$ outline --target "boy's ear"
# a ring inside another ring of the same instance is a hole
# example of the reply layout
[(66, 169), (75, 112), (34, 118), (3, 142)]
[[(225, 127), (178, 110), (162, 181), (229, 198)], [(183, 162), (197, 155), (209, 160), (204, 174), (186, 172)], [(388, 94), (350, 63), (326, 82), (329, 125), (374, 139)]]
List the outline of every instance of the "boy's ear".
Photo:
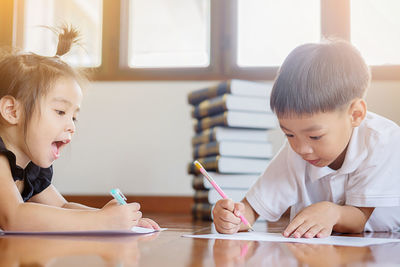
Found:
[(351, 119), (352, 127), (358, 127), (364, 119), (366, 115), (367, 111), (367, 107), (366, 103), (364, 99), (356, 99), (354, 100), (353, 100), (351, 105), (350, 106), (349, 115), (350, 113)]
[(3, 119), (9, 123), (14, 125), (18, 123), (20, 119), (21, 115), (21, 111), (20, 110), (21, 106), (19, 102), (13, 97), (8, 95), (4, 96), (0, 99), (0, 113)]

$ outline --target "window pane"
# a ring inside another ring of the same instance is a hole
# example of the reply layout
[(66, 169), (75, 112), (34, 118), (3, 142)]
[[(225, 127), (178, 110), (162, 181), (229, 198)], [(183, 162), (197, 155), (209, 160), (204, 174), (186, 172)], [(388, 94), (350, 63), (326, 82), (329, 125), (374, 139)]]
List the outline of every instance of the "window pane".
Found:
[(300, 1), (296, 0), (238, 0), (238, 39), (237, 64), (242, 67), (263, 66), (280, 66), (288, 53), (297, 46), (304, 43), (320, 41), (320, 0), (304, 0)]
[(64, 60), (74, 66), (85, 67), (93, 67), (101, 65), (101, 44), (102, 22), (102, 0), (96, 0), (26, 0), (18, 2), (24, 4), (23, 50), (40, 54), (46, 56), (55, 56), (57, 40), (57, 35), (48, 29), (40, 26), (50, 26), (52, 27), (59, 26), (65, 23), (70, 24), (77, 28), (81, 34), (81, 46), (75, 45), (68, 54), (63, 57)]
[(129, 27), (129, 42), (128, 63), (129, 67), (137, 68), (156, 67), (205, 67), (209, 65), (210, 21), (210, 0), (130, 0)]
[(361, 52), (369, 65), (400, 64), (400, 0), (351, 0), (351, 38), (352, 42)]

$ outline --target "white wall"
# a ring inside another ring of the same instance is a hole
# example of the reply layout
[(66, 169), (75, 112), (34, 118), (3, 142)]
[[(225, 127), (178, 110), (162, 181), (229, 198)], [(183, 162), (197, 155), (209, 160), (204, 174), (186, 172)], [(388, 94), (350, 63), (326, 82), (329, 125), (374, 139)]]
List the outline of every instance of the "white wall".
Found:
[[(191, 158), (190, 138), (193, 134), (189, 105), (187, 103), (187, 94), (191, 91), (212, 85), (217, 82), (208, 82), (187, 81), (183, 82), (94, 82), (91, 88), (87, 89), (78, 122), (77, 133), (69, 147), (64, 150), (61, 157), (55, 164), (54, 184), (64, 194), (107, 194), (112, 187), (120, 187), (126, 195), (192, 195), (191, 182), (191, 176), (186, 173), (187, 165)], [(371, 87), (367, 99), (370, 110), (381, 114), (393, 120), (400, 124), (400, 82), (375, 82)]]

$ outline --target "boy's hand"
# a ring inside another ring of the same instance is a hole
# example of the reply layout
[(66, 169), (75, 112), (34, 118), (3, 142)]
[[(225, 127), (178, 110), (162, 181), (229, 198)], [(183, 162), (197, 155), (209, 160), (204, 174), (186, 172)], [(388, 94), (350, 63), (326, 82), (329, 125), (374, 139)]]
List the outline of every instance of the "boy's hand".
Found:
[(130, 229), (134, 226), (137, 226), (143, 214), (140, 211), (140, 203), (129, 203), (125, 205), (121, 205), (114, 199), (110, 201), (102, 208), (98, 211), (103, 215), (102, 217), (105, 223), (105, 227), (110, 230), (126, 230)]
[(334, 226), (337, 222), (339, 218), (339, 206), (331, 202), (325, 201), (310, 205), (297, 214), (284, 231), (283, 234), (286, 238), (292, 236), (296, 238), (304, 237), (308, 238), (319, 237), (326, 237), (330, 235)]
[(232, 234), (238, 232), (240, 228), (241, 224), (241, 220), (238, 216), (245, 213), (245, 207), (243, 203), (235, 203), (230, 199), (220, 199), (216, 204), (213, 210), (213, 214), (214, 222), (216, 229), (219, 233)]

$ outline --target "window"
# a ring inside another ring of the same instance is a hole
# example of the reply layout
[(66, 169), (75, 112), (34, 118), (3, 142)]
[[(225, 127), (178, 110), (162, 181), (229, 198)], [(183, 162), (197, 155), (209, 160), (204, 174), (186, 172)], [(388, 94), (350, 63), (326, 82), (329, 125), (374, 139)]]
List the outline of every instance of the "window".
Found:
[(128, 62), (128, 66), (132, 68), (154, 68), (199, 67), (208, 67), (210, 63), (209, 43), (210, 45), (210, 0), (145, 0), (130, 0), (129, 5), (129, 15)]
[(373, 65), (400, 65), (400, 1), (396, 0), (351, 0), (351, 40), (354, 45), (357, 46), (365, 58), (368, 64)]
[(70, 52), (62, 59), (74, 66), (85, 67), (97, 67), (101, 65), (102, 7), (102, 0), (87, 0), (83, 1), (77, 0), (19, 0), (15, 2), (19, 8), (17, 16), (18, 21), (17, 26), (16, 44), (24, 50), (40, 54), (46, 56), (51, 56), (55, 55), (57, 41), (56, 34), (44, 26), (54, 27), (59, 26), (65, 23), (70, 24), (77, 28), (85, 38), (79, 46), (74, 46)]
[(338, 37), (352, 42), (361, 52), (371, 66), (373, 79), (400, 79), (400, 31), (399, 0), (213, 0), (40, 0), (2, 0), (0, 7), (0, 43), (11, 45), (11, 41), (26, 49), (46, 55), (53, 55), (55, 47), (55, 35), (37, 25), (48, 25), (55, 26), (65, 22), (79, 26), (85, 39), (83, 43), (84, 50), (78, 47), (65, 59), (75, 66), (94, 67), (94, 80), (199, 80), (248, 79), (261, 80), (274, 79), (281, 63), (288, 53), (297, 45), (308, 42), (317, 42), (324, 37)]
[(237, 65), (241, 67), (276, 66), (280, 66), (286, 57), (292, 49), (301, 44), (309, 42), (319, 42), (320, 38), (320, 0), (314, 0), (302, 1), (294, 0), (239, 0), (238, 3), (237, 43), (238, 47), (237, 52)]

